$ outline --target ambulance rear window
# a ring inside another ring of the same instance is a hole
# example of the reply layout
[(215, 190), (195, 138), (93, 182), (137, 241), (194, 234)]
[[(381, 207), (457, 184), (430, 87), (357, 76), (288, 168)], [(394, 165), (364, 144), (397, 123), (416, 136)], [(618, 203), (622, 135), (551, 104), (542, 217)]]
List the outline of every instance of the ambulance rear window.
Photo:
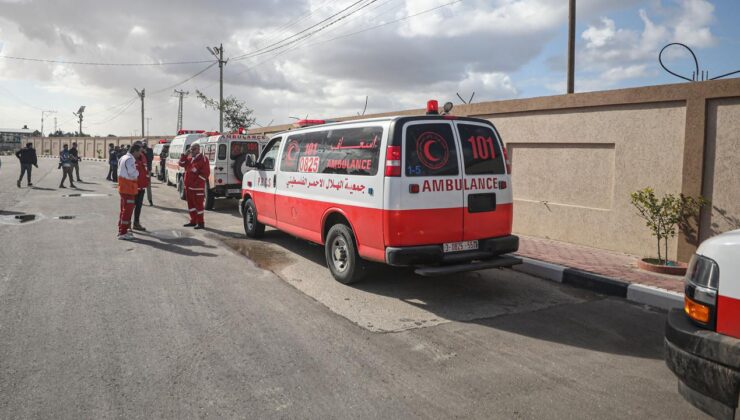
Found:
[(230, 159), (235, 160), (239, 157), (244, 154), (250, 154), (255, 156), (259, 154), (259, 143), (255, 141), (248, 141), (244, 142), (231, 142)]
[(281, 170), (285, 172), (326, 173), (353, 175), (375, 175), (377, 172), (383, 128), (378, 126), (326, 130), (295, 134), (288, 137), (287, 142), (284, 148), (281, 163)]
[(438, 123), (434, 124), (415, 124), (406, 126), (406, 140), (404, 153), (406, 162), (406, 176), (442, 176), (455, 175), (459, 174), (457, 151), (451, 125), (447, 123)]
[(466, 124), (459, 124), (458, 128), (462, 145), (466, 174), (505, 174), (505, 162), (501, 148), (493, 130), (489, 127), (480, 125)]

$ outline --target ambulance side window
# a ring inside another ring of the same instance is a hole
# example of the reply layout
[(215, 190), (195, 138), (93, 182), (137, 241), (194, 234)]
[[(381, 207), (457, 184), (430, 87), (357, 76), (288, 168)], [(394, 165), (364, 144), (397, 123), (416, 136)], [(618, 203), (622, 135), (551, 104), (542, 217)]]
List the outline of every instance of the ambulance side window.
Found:
[(281, 139), (279, 138), (274, 140), (267, 146), (263, 155), (262, 154), (261, 162), (263, 166), (263, 170), (275, 170), (275, 164), (279, 149)]
[(226, 144), (219, 144), (218, 147), (218, 159), (221, 160), (225, 160), (226, 158), (226, 154), (227, 148)]
[(444, 176), (455, 175), (459, 174), (457, 151), (451, 125), (447, 123), (414, 124), (406, 126), (405, 148), (404, 152), (406, 167), (406, 176)]

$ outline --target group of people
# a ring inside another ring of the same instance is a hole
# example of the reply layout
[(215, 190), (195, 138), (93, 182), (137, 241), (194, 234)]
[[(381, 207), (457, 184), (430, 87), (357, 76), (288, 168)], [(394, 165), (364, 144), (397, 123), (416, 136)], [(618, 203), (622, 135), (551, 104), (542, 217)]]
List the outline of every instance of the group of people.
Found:
[[(120, 212), (118, 226), (118, 239), (127, 240), (133, 239), (132, 230), (147, 231), (140, 223), (141, 211), (146, 193), (150, 206), (153, 206), (150, 177), (153, 159), (153, 149), (149, 148), (145, 142), (138, 141), (129, 146), (115, 146), (109, 143), (109, 171), (106, 179), (117, 183), (120, 196)], [(184, 170), (184, 186), (190, 221), (183, 226), (204, 229), (204, 206), (206, 182), (210, 174), (210, 166), (207, 157), (201, 153), (200, 146), (196, 143), (180, 156), (179, 164)], [(63, 170), (63, 177), (59, 188), (65, 188), (64, 183), (68, 177), (70, 187), (75, 188), (74, 177), (80, 182), (79, 167), (80, 158), (76, 142), (70, 148), (64, 143), (59, 156), (59, 168)], [(20, 188), (23, 177), (27, 176), (27, 186), (32, 186), (31, 178), (32, 166), (38, 168), (37, 155), (32, 143), (27, 143), (25, 147), (15, 153), (21, 164), (21, 172), (16, 184)]]
[[(82, 182), (79, 173), (79, 166), (80, 158), (77, 143), (72, 143), (72, 149), (65, 143), (59, 155), (59, 163), (58, 168), (63, 170), (63, 176), (59, 188), (65, 188), (64, 183), (67, 178), (69, 178), (70, 187), (75, 188), (74, 181), (74, 174), (78, 182)], [(27, 143), (25, 147), (16, 152), (16, 156), (20, 162), (20, 175), (17, 181), (17, 187), (21, 189), (21, 183), (25, 174), (27, 181), (27, 186), (32, 187), (32, 167), (38, 168), (38, 164), (36, 151), (33, 147), (33, 143)]]
[[(134, 238), (132, 231), (143, 231), (147, 230), (140, 224), (140, 215), (145, 191), (149, 191), (149, 201), (151, 206), (151, 188), (149, 176), (153, 157), (152, 149), (142, 142), (135, 142), (115, 164), (110, 160), (111, 171), (115, 165), (120, 197), (120, 212), (118, 226), (118, 239), (125, 240), (130, 240)], [(206, 181), (210, 173), (210, 167), (207, 157), (201, 153), (199, 144), (193, 144), (190, 149), (182, 154), (179, 161), (179, 165), (184, 168), (184, 184), (190, 221), (183, 226), (198, 229), (204, 229), (204, 205)]]

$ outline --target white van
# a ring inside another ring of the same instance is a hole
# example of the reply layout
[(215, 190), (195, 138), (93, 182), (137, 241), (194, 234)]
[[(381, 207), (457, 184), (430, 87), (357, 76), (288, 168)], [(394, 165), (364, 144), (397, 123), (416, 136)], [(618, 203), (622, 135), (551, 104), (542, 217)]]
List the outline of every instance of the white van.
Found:
[(250, 162), (253, 168), (244, 176), (241, 207), (247, 237), (260, 237), (268, 225), (324, 246), (327, 264), (334, 278), (345, 284), (359, 280), (363, 274), (363, 259), (398, 266), (413, 266), (420, 275), (437, 275), (519, 264), (521, 259), (503, 255), (518, 250), (518, 237), (511, 235), (513, 206), (510, 174), (507, 155), (498, 133), (489, 120), (436, 115), (436, 101), (429, 101), (427, 116), (402, 116), (360, 120), (312, 126), (282, 133), (272, 137), (257, 162)]
[(185, 199), (185, 192), (183, 184), (183, 171), (179, 164), (179, 160), (182, 154), (189, 149), (190, 145), (197, 140), (206, 136), (205, 130), (180, 130), (177, 136), (171, 141), (165, 166), (165, 180), (168, 185), (176, 185), (181, 199)]
[(234, 134), (217, 134), (196, 140), (201, 146), (202, 153), (208, 158), (211, 169), (211, 173), (206, 185), (205, 209), (210, 210), (214, 207), (215, 198), (219, 197), (236, 198), (241, 198), (241, 188), (243, 175), (247, 169), (246, 163), (247, 159), (256, 160), (268, 140), (265, 136), (249, 135), (233, 133)]

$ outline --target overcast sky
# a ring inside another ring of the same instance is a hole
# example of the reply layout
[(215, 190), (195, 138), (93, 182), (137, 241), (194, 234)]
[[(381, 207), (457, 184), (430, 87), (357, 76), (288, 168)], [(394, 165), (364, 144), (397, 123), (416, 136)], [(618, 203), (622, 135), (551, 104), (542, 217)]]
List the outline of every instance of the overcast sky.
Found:
[[(317, 118), (360, 113), (368, 96), (368, 113), (422, 107), (428, 98), (457, 102), (456, 91), (466, 99), (475, 91), (475, 101), (541, 96), (565, 93), (567, 0), (463, 0), (450, 4), (453, 0), (297, 0), (141, 1), (76, 0), (68, 1), (0, 0), (0, 56), (53, 60), (110, 63), (154, 63), (211, 60), (206, 46), (224, 45), (226, 57), (231, 57), (224, 70), (224, 93), (246, 101), (261, 124), (291, 122), (290, 116)], [(60, 129), (76, 130), (74, 111), (86, 104), (83, 131), (96, 135), (140, 133), (140, 106), (133, 88), (147, 88), (146, 106), (151, 135), (171, 135), (175, 131), (177, 107), (172, 86), (192, 92), (185, 100), (184, 128), (218, 129), (218, 113), (204, 109), (193, 94), (196, 89), (218, 98), (218, 66), (213, 67), (185, 83), (179, 84), (207, 67), (210, 63), (150, 66), (93, 66), (0, 59), (0, 127), (40, 129), (41, 108), (59, 112), (46, 118), (44, 132), (53, 129), (55, 115)], [(695, 49), (702, 66), (714, 75), (740, 68), (740, 6), (736, 0), (578, 0), (576, 91), (588, 91), (677, 82), (658, 67), (657, 52), (668, 42), (681, 41)], [(674, 50), (668, 62), (678, 71), (690, 76), (692, 69), (685, 55)]]

